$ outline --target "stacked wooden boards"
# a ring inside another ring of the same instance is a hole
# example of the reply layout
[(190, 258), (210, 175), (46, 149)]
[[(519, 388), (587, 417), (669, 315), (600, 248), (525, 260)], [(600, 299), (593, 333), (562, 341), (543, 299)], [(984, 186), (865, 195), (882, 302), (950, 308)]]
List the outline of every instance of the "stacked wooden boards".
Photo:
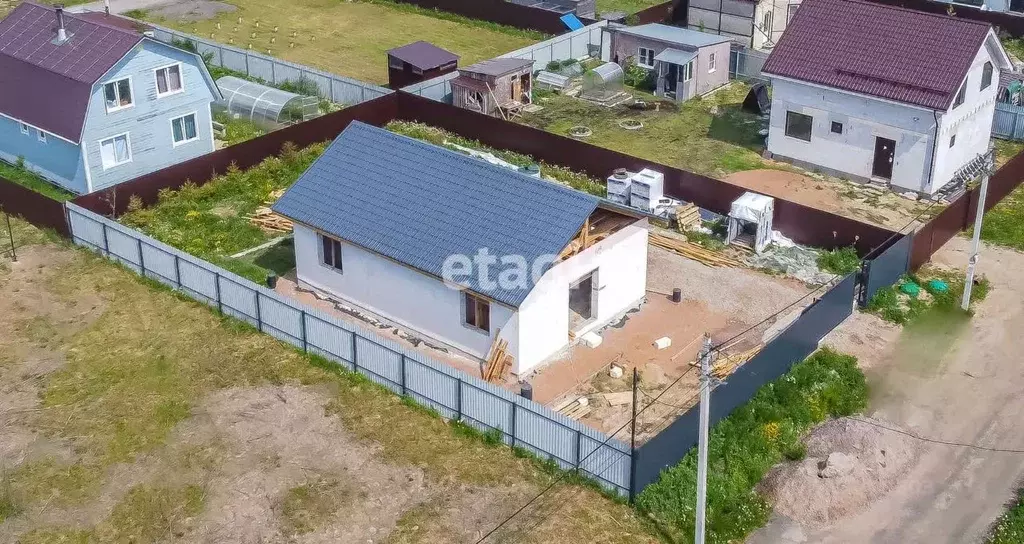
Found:
[(680, 255), (697, 261), (709, 266), (718, 267), (739, 267), (743, 264), (736, 260), (688, 241), (681, 240), (652, 232), (649, 235), (649, 244), (671, 251)]

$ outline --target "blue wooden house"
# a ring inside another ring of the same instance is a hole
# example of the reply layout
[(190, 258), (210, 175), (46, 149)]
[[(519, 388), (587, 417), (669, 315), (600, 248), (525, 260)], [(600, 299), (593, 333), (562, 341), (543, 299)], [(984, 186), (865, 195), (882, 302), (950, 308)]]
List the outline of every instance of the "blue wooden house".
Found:
[(199, 55), (148, 38), (126, 20), (98, 13), (76, 15), (25, 1), (0, 23), (0, 160), (23, 165), (54, 183), (77, 194), (93, 192), (213, 151), (211, 104), (221, 95)]

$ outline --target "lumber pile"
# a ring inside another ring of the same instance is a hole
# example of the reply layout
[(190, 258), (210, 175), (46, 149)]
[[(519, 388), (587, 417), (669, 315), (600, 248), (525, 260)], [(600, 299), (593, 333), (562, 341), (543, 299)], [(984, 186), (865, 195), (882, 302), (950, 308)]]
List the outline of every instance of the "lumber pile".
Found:
[(695, 228), (701, 226), (701, 220), (699, 210), (696, 206), (691, 203), (680, 205), (675, 207), (675, 217), (677, 224), (679, 230), (684, 232)]
[(587, 397), (577, 397), (575, 398), (569, 398), (565, 400), (553, 407), (554, 411), (573, 419), (578, 420), (590, 413), (591, 409)]
[[(721, 357), (716, 362), (712, 364), (711, 372), (714, 377), (721, 379), (725, 379), (741, 366), (758, 354), (764, 348), (763, 344), (759, 344), (754, 347), (744, 351)], [(691, 361), (690, 366), (699, 368), (699, 361)]]
[(649, 235), (649, 243), (654, 246), (662, 248), (712, 267), (739, 267), (743, 264), (736, 260), (693, 243), (651, 232)]
[(258, 207), (252, 215), (248, 216), (249, 221), (256, 226), (267, 231), (287, 233), (292, 232), (293, 228), (293, 222), (285, 217), (275, 213), (271, 210), (269, 206), (278, 200), (284, 193), (286, 189), (281, 189), (271, 193), (269, 200), (265, 202), (263, 206)]
[(508, 341), (502, 338), (498, 338), (491, 346), (483, 373), (483, 379), (489, 382), (500, 382), (504, 380), (506, 375), (512, 364), (512, 359), (511, 355), (507, 353)]

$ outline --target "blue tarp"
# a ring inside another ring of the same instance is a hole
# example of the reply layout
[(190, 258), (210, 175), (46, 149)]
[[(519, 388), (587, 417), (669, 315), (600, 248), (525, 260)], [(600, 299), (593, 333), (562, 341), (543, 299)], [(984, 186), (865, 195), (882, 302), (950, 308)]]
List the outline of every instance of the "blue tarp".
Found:
[(571, 31), (582, 29), (585, 25), (579, 20), (575, 14), (570, 13), (564, 15), (559, 18), (567, 27)]

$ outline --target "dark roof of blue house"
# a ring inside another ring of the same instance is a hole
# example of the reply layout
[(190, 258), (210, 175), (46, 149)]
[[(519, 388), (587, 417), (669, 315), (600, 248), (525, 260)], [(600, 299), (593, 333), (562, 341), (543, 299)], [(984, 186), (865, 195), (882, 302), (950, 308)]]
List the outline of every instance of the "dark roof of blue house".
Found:
[[(465, 255), (471, 258), (483, 247), (495, 256), (520, 255), (531, 265), (539, 256), (556, 255), (569, 243), (598, 204), (596, 197), (484, 162), (484, 161), (359, 122), (351, 123), (273, 206), (274, 211), (311, 227), (439, 278), (446, 259), (452, 255)], [(519, 307), (534, 286), (528, 282), (528, 288), (484, 288), (476, 277), (459, 282), (471, 290), (512, 307)], [(499, 266), (491, 266), (490, 280), (496, 280)]]
[(77, 17), (65, 11), (64, 18), (69, 41), (60, 45), (53, 43), (58, 32), (54, 9), (26, 1), (16, 7), (0, 24), (0, 88), (0, 112), (77, 143), (80, 139), (92, 85), (144, 38), (142, 34), (119, 27)]

